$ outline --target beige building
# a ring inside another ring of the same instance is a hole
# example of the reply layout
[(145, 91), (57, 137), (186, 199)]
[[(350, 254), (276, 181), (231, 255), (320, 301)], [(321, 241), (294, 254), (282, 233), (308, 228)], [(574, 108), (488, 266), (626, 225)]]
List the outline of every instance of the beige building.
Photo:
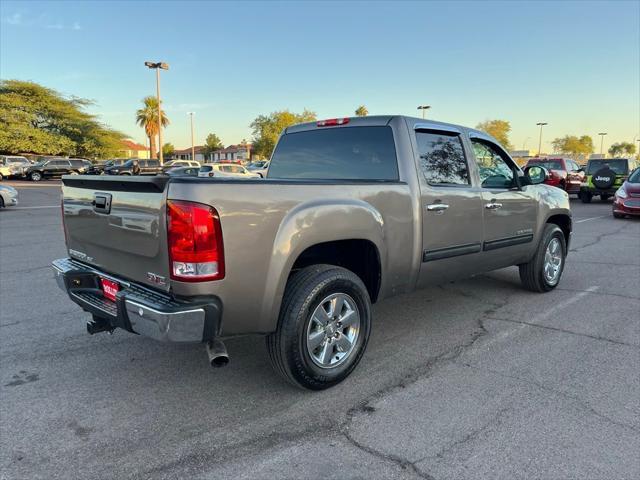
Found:
[(150, 149), (143, 145), (137, 143), (131, 140), (123, 140), (122, 143), (123, 147), (120, 151), (120, 156), (124, 158), (150, 159)]

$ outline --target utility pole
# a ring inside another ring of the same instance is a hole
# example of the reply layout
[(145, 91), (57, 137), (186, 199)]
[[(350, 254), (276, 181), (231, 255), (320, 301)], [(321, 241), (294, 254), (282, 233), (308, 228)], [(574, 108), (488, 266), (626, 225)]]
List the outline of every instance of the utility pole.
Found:
[(163, 165), (162, 122), (162, 111), (161, 107), (160, 86), (160, 69), (166, 70), (170, 69), (169, 68), (168, 64), (161, 62), (145, 62), (145, 66), (151, 69), (155, 69), (156, 71), (157, 94), (158, 110), (158, 128), (159, 154), (159, 161), (160, 165)]
[(432, 107), (429, 105), (419, 105), (417, 108), (417, 109), (422, 111), (422, 118), (425, 119), (425, 114), (426, 110), (430, 109)]
[(601, 132), (597, 134), (600, 136), (601, 136), (601, 145), (600, 154), (603, 155), (603, 144), (604, 136), (608, 135), (607, 134), (607, 132)]
[(542, 130), (543, 126), (547, 125), (549, 123), (543, 122), (538, 122), (536, 125), (540, 127), (539, 138), (539, 143), (538, 156), (539, 158), (541, 154), (542, 136)]
[(193, 118), (194, 112), (188, 112), (188, 115), (190, 115), (191, 131), (191, 160), (195, 162), (195, 154), (194, 133), (194, 127)]

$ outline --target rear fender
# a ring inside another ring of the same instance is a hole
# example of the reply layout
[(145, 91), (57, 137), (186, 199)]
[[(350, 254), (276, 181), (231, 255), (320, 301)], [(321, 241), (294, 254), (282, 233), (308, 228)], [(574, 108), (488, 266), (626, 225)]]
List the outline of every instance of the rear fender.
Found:
[(384, 222), (380, 212), (367, 203), (359, 200), (324, 201), (320, 200), (301, 204), (286, 215), (280, 225), (273, 246), (260, 316), (265, 325), (260, 325), (260, 331), (272, 331), (276, 329), (281, 302), (291, 270), (296, 260), (302, 252), (314, 245), (331, 241), (357, 239), (368, 240), (376, 246), (380, 255), (381, 271), (381, 291), (384, 287), (387, 255), (384, 238)]

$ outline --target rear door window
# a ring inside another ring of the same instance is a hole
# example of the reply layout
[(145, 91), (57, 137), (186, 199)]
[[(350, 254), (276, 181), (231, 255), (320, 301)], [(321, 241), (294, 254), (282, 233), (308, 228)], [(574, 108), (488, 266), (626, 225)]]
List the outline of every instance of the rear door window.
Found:
[(470, 185), (469, 170), (460, 135), (446, 132), (425, 132), (417, 131), (416, 136), (420, 161), (419, 162), (422, 173), (429, 184), (434, 186), (443, 185)]
[(605, 159), (600, 160), (591, 160), (588, 165), (588, 174), (595, 174), (599, 170), (604, 167), (608, 167), (616, 173), (620, 175), (624, 175), (628, 173), (628, 164), (627, 160), (622, 159), (618, 160), (612, 159), (609, 160)]
[(317, 129), (283, 135), (280, 140), (273, 155), (268, 174), (268, 178), (295, 179), (355, 180), (397, 181), (399, 177), (393, 134), (389, 126), (373, 126), (371, 127), (342, 127), (323, 129)]

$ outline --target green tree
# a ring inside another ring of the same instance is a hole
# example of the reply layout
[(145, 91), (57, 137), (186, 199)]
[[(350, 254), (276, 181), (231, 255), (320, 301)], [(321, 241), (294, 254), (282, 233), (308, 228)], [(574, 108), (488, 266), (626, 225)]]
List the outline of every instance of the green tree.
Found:
[[(159, 133), (158, 126), (158, 101), (156, 97), (148, 96), (143, 99), (144, 106), (136, 111), (136, 122), (139, 126), (143, 127), (150, 142), (150, 150), (155, 159), (158, 151), (156, 137)], [(163, 110), (162, 113), (162, 126), (166, 127), (170, 122)]]
[(83, 110), (93, 103), (89, 100), (75, 97), (66, 97), (53, 90), (32, 82), (16, 80), (0, 80), (0, 152), (13, 153), (33, 153), (45, 155), (63, 155), (99, 158), (116, 155), (121, 146), (122, 134), (104, 125), (94, 116)]
[(210, 154), (217, 150), (224, 148), (222, 142), (218, 136), (214, 133), (210, 133), (207, 137), (205, 142), (204, 149), (204, 154)]
[(316, 113), (305, 109), (301, 114), (293, 113), (287, 110), (273, 112), (269, 115), (259, 115), (250, 125), (253, 131), (252, 151), (262, 157), (269, 158), (272, 153), (279, 136), (286, 127), (299, 123), (307, 122), (316, 120)]
[(510, 122), (503, 120), (488, 120), (477, 124), (476, 129), (483, 131), (494, 137), (504, 148), (510, 150), (512, 147), (508, 137), (511, 130)]
[(630, 156), (634, 155), (636, 151), (636, 147), (633, 143), (627, 142), (621, 142), (612, 144), (608, 151), (609, 154), (613, 157), (618, 157), (624, 155)]
[(163, 154), (163, 156), (169, 156), (173, 154), (175, 150), (175, 147), (170, 143), (165, 143), (162, 148)]
[(354, 111), (355, 115), (361, 117), (366, 116), (369, 114), (368, 110), (365, 105), (361, 105)]
[(575, 159), (585, 158), (594, 151), (593, 140), (590, 136), (584, 135), (580, 137), (572, 135), (566, 135), (563, 137), (555, 139), (551, 142), (555, 152), (569, 155)]

